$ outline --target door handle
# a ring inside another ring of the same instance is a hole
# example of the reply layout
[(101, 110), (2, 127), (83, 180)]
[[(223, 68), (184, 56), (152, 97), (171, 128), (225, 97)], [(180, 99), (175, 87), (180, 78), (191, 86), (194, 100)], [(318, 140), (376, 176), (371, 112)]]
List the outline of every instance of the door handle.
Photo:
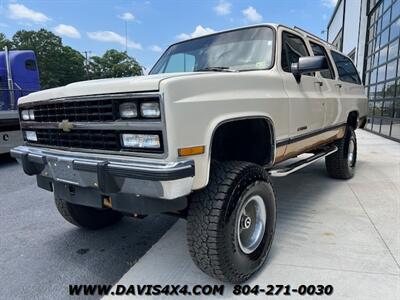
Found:
[(323, 86), (323, 82), (321, 81), (316, 81), (313, 83), (321, 87)]
[(342, 84), (335, 84), (336, 87), (341, 88), (342, 88)]
[(297, 127), (297, 131), (303, 131), (307, 129), (309, 127), (305, 126), (303, 126), (298, 128)]

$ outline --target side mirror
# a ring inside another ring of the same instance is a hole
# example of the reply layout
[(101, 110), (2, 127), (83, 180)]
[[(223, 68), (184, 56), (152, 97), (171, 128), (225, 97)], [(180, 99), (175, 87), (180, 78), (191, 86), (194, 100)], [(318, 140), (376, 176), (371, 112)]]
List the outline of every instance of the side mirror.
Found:
[(302, 74), (306, 73), (310, 73), (327, 69), (329, 69), (329, 66), (325, 57), (323, 56), (315, 56), (311, 57), (300, 57), (298, 63), (292, 63), (291, 67), (291, 71), (294, 76), (296, 79), (297, 83), (300, 83)]

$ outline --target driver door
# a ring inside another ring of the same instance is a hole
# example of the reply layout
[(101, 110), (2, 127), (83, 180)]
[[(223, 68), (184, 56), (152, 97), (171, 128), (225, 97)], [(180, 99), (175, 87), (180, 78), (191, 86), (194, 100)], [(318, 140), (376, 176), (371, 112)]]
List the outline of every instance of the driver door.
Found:
[[(323, 128), (324, 124), (325, 111), (324, 104), (324, 97), (320, 79), (313, 74), (303, 74), (299, 84), (291, 72), (291, 63), (297, 63), (300, 57), (310, 56), (310, 50), (302, 37), (295, 32), (284, 28), (281, 32), (281, 61), (280, 66), (286, 92), (289, 98), (290, 136), (289, 144), (293, 144), (296, 140), (300, 140)], [(287, 151), (291, 151), (289, 146)]]

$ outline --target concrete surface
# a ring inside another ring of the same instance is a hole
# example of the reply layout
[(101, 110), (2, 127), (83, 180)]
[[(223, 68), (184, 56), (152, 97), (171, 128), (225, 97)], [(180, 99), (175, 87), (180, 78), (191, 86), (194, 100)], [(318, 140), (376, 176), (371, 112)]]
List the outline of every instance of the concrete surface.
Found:
[[(400, 287), (400, 144), (358, 129), (357, 134), (359, 144), (357, 170), (355, 177), (348, 181), (334, 180), (327, 176), (323, 160), (288, 177), (273, 180), (277, 196), (278, 218), (276, 235), (268, 261), (262, 269), (249, 283), (265, 286), (269, 284), (289, 284), (293, 287), (303, 284), (329, 284), (334, 286), (334, 293), (331, 299), (399, 299)], [(220, 284), (197, 269), (189, 257), (185, 238), (186, 230), (185, 221), (178, 221), (139, 261), (122, 278), (117, 284), (189, 284)], [(224, 298), (241, 299), (231, 294), (232, 286), (228, 285)], [(293, 295), (290, 299), (303, 299), (304, 297)], [(273, 299), (288, 298), (284, 296), (274, 296)], [(261, 299), (266, 296), (259, 296), (255, 298)], [(324, 297), (314, 297), (319, 300)], [(148, 296), (144, 299), (152, 299)]]
[(19, 165), (7, 155), (0, 157), (0, 288), (0, 299), (69, 299), (68, 284), (114, 284), (172, 225), (176, 219), (165, 215), (148, 217), (142, 220), (136, 220), (124, 218), (122, 222), (116, 225), (100, 231), (90, 231), (79, 229), (65, 221), (59, 214), (55, 207), (52, 194), (37, 187), (35, 177), (26, 176)]

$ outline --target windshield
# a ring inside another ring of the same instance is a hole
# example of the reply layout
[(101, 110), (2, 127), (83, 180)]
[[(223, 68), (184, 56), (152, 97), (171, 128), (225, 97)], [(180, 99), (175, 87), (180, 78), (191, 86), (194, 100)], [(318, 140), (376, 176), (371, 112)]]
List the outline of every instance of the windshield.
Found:
[(273, 62), (273, 58), (274, 34), (272, 28), (263, 26), (265, 27), (260, 27), (248, 28), (217, 34), (183, 42), (174, 45), (169, 48), (151, 70), (150, 74), (182, 72), (190, 72), (210, 70), (215, 71), (238, 71), (267, 69), (271, 67)]

